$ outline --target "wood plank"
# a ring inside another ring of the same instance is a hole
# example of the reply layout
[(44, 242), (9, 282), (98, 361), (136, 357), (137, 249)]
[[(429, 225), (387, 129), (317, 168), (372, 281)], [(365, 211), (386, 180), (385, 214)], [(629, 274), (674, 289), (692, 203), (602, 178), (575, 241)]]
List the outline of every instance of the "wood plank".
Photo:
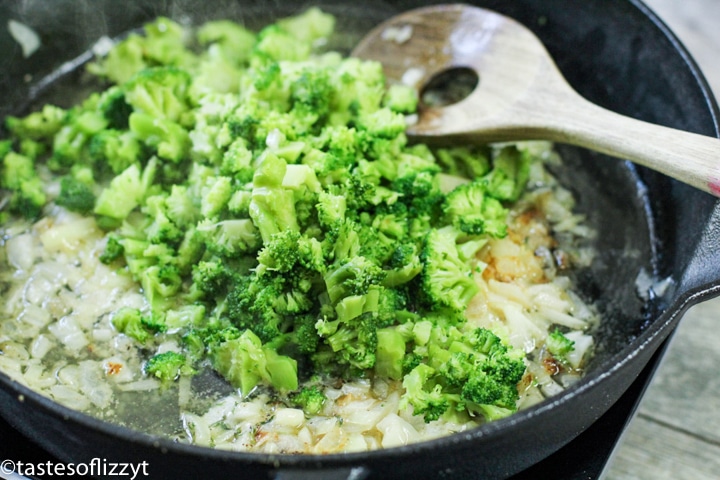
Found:
[(661, 425), (643, 415), (638, 415), (633, 421), (632, 426), (626, 431), (622, 448), (617, 451), (612, 461), (612, 467), (603, 475), (603, 480), (708, 480), (720, 478), (720, 445), (709, 443), (692, 435)]
[(720, 478), (720, 385), (720, 378), (717, 374), (717, 367), (720, 363), (720, 298), (694, 306), (682, 320), (663, 361), (650, 385), (640, 406), (637, 417), (631, 422), (610, 463), (605, 476), (606, 480), (624, 479), (691, 479), (696, 480)]
[(640, 411), (659, 422), (671, 426), (676, 429), (692, 432), (698, 436), (720, 445), (720, 383), (718, 368), (720, 361), (720, 299), (715, 299), (693, 307), (686, 315), (672, 341), (670, 348), (648, 390), (642, 404)]

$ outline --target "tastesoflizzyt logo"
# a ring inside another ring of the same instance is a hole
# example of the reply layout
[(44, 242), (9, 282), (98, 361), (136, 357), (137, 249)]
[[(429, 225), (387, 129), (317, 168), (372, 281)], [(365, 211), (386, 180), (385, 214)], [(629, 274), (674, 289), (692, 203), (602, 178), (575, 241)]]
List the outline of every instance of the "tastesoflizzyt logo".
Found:
[(6, 459), (0, 462), (0, 478), (7, 480), (17, 480), (24, 477), (41, 476), (71, 476), (75, 475), (95, 477), (100, 476), (106, 477), (113, 476), (123, 477), (135, 480), (139, 477), (149, 477), (148, 468), (149, 464), (145, 461), (137, 463), (121, 462), (112, 462), (99, 458), (94, 458), (88, 463), (64, 463), (51, 461), (32, 463)]

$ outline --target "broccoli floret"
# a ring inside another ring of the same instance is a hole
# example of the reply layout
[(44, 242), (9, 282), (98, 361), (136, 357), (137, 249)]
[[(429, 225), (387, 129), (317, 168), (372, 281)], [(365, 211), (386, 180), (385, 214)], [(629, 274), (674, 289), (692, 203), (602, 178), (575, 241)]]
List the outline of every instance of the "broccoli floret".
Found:
[(527, 151), (514, 146), (506, 146), (495, 153), (492, 160), (493, 168), (483, 179), (487, 186), (488, 193), (499, 200), (516, 201), (524, 190), (529, 177), (531, 157)]
[(333, 109), (328, 123), (332, 125), (348, 125), (362, 114), (369, 114), (379, 109), (385, 90), (385, 77), (383, 73), (382, 66), (379, 62), (365, 61), (355, 58), (344, 59), (337, 67), (335, 78), (335, 90), (337, 94), (333, 100)]
[(164, 244), (176, 248), (184, 237), (184, 232), (171, 220), (167, 214), (166, 205), (166, 195), (155, 195), (147, 198), (142, 210), (147, 216), (149, 223), (145, 229), (145, 234), (148, 241), (155, 244)]
[(192, 267), (192, 276), (193, 288), (204, 296), (217, 297), (227, 293), (231, 281), (234, 277), (233, 272), (229, 269), (225, 263), (218, 260), (212, 261), (202, 261)]
[(7, 116), (5, 120), (5, 124), (8, 130), (17, 138), (24, 139), (26, 138), (39, 141), (46, 141), (50, 142), (54, 136), (65, 124), (67, 117), (67, 111), (59, 107), (50, 104), (46, 104), (40, 111), (31, 113), (24, 117)]
[(296, 406), (302, 408), (306, 415), (317, 415), (322, 409), (327, 399), (327, 398), (323, 391), (317, 386), (313, 385), (314, 386), (305, 387), (290, 397), (291, 402)]
[(441, 384), (431, 385), (431, 378), (435, 372), (433, 368), (425, 364), (419, 364), (404, 376), (402, 384), (405, 389), (401, 402), (401, 407), (408, 404), (412, 406), (414, 415), (423, 415), (426, 422), (437, 420), (447, 411), (450, 406), (448, 395), (443, 393)]
[(324, 12), (317, 7), (311, 7), (297, 15), (281, 19), (276, 22), (281, 29), (287, 32), (299, 41), (309, 44), (328, 37), (333, 33), (335, 25), (335, 16)]
[(85, 103), (72, 109), (68, 113), (65, 123), (54, 136), (52, 146), (52, 155), (48, 162), (49, 167), (57, 171), (65, 170), (75, 165), (88, 163), (88, 145), (92, 137), (106, 129), (108, 123), (103, 114), (97, 108), (97, 96), (91, 96)]
[(175, 122), (180, 121), (189, 108), (187, 95), (187, 91), (191, 82), (191, 77), (189, 73), (181, 69), (173, 67), (155, 67), (140, 71), (127, 82), (123, 86), (125, 101), (132, 107), (135, 112), (142, 112), (156, 119), (165, 119)]
[(414, 243), (407, 242), (397, 245), (390, 258), (388, 265), (391, 268), (387, 270), (386, 278), (383, 281), (383, 285), (389, 287), (397, 287), (413, 280), (423, 269), (423, 264), (420, 259), (418, 248)]
[(298, 386), (297, 369), (297, 362), (292, 358), (278, 354), (274, 349), (263, 346), (259, 337), (247, 329), (237, 338), (219, 343), (211, 347), (211, 357), (214, 368), (230, 382), (235, 388), (239, 388), (243, 395), (247, 395), (261, 382), (271, 386), (281, 392), (287, 392), (297, 390)]
[(142, 173), (137, 165), (133, 164), (112, 180), (109, 186), (103, 190), (97, 199), (93, 213), (119, 220), (126, 218), (130, 212), (139, 206), (147, 191), (149, 183), (150, 183), (154, 174), (154, 165), (149, 164)]
[(255, 187), (252, 191), (251, 202), (249, 206), (249, 214), (254, 224), (259, 231), (263, 241), (267, 242), (275, 234), (283, 231), (290, 230), (299, 231), (298, 219), (296, 212), (293, 192), (284, 188)]
[(395, 138), (404, 132), (407, 126), (404, 116), (387, 108), (382, 108), (360, 116), (358, 120), (358, 126), (361, 130), (366, 132), (371, 136), (386, 139), (391, 139)]
[(478, 405), (488, 405), (505, 409), (511, 412), (517, 410), (517, 401), (519, 397), (517, 387), (525, 372), (525, 366), (522, 360), (516, 359), (506, 355), (500, 356), (496, 355), (481, 363), (478, 368), (474, 369), (469, 376), (467, 381), (462, 388), (461, 396), (466, 401)]
[(380, 285), (385, 276), (385, 272), (374, 262), (362, 256), (354, 256), (337, 262), (329, 267), (326, 274), (323, 276), (329, 297), (332, 302), (336, 302), (341, 298), (352, 295), (363, 295), (367, 293), (372, 285)]
[(435, 152), (438, 163), (443, 166), (443, 171), (451, 175), (459, 176), (473, 180), (487, 174), (490, 169), (490, 151), (488, 147), (463, 147), (441, 148)]
[(148, 146), (156, 150), (158, 156), (174, 163), (178, 164), (188, 156), (191, 144), (190, 138), (187, 130), (177, 123), (164, 118), (157, 118), (147, 114), (138, 112), (135, 112), (130, 115), (129, 120), (130, 131)]
[(345, 196), (333, 194), (323, 190), (318, 196), (318, 201), (316, 205), (318, 213), (318, 219), (322, 227), (330, 230), (336, 228), (344, 222), (347, 205)]
[(295, 316), (293, 330), (288, 336), (288, 341), (295, 345), (299, 352), (304, 355), (310, 355), (316, 352), (320, 344), (320, 337), (315, 326), (317, 319), (311, 312), (307, 314)]
[(226, 207), (233, 193), (232, 180), (228, 177), (221, 176), (210, 179), (209, 180), (201, 198), (200, 212), (203, 218), (218, 218), (220, 214)]
[(378, 327), (381, 328), (395, 325), (409, 319), (415, 319), (416, 313), (411, 310), (413, 307), (409, 297), (408, 289), (402, 288), (372, 287), (378, 292), (377, 307), (373, 312), (377, 318)]
[(117, 44), (113, 46), (104, 58), (99, 58), (89, 64), (87, 70), (91, 73), (107, 79), (116, 84), (120, 85), (126, 82), (139, 72), (149, 67), (165, 65), (188, 67), (195, 63), (195, 56), (185, 48), (184, 40), (185, 32), (182, 26), (164, 17), (160, 17), (144, 26), (144, 35), (132, 33)]
[(99, 258), (100, 261), (105, 264), (110, 264), (116, 260), (122, 257), (124, 253), (124, 249), (117, 235), (108, 235), (105, 247), (102, 253)]
[(128, 80), (135, 74), (148, 66), (144, 54), (144, 38), (139, 35), (133, 33), (112, 48), (105, 57), (87, 65), (87, 69), (90, 73), (107, 79), (117, 84), (121, 84)]
[(211, 48), (218, 48), (223, 58), (237, 65), (245, 63), (249, 58), (252, 49), (256, 41), (256, 35), (242, 26), (234, 22), (225, 20), (208, 21), (197, 30), (197, 38), (201, 45)]
[(429, 169), (415, 170), (416, 167), (411, 167), (410, 172), (399, 172), (399, 176), (392, 182), (392, 189), (401, 194), (397, 202), (406, 206), (406, 213), (412, 218), (423, 218), (434, 219), (438, 218), (445, 196), (440, 190), (437, 178), (437, 170)]
[(186, 186), (180, 185), (171, 185), (170, 194), (164, 200), (164, 212), (171, 221), (180, 228), (187, 228), (196, 224), (201, 218), (198, 206), (196, 205), (192, 194)]
[(301, 253), (299, 245), (301, 238), (301, 233), (291, 230), (275, 233), (270, 238), (264, 247), (258, 254), (259, 270), (260, 274), (269, 270), (275, 272), (280, 272), (285, 273), (291, 271), (301, 260)]
[(316, 303), (314, 291), (315, 285), (311, 279), (296, 274), (264, 275), (251, 274), (239, 279), (227, 297), (225, 306), (227, 316), (239, 329), (250, 329), (264, 341), (269, 341), (285, 333), (290, 325), (285, 321), (289, 316), (296, 317), (309, 313)]
[(47, 200), (42, 181), (36, 171), (32, 159), (20, 154), (10, 151), (2, 160), (2, 176), (0, 180), (0, 185), (11, 192), (9, 204), (9, 209), (29, 219), (34, 219), (38, 217)]
[(204, 220), (198, 223), (197, 229), (209, 252), (222, 257), (237, 257), (244, 254), (255, 252), (260, 248), (262, 244), (258, 231), (251, 220), (247, 219), (232, 219), (217, 222), (210, 220)]
[[(373, 368), (376, 362), (376, 353), (378, 345), (377, 325), (372, 314), (362, 314), (358, 316), (350, 315), (348, 321), (340, 322), (340, 326), (331, 334), (324, 337), (324, 342), (336, 353), (335, 362), (348, 366), (355, 371), (363, 371)], [(319, 330), (322, 336), (324, 326), (320, 326)]]
[(153, 356), (144, 364), (144, 370), (147, 375), (157, 378), (166, 385), (172, 382), (182, 375), (191, 375), (196, 372), (192, 367), (188, 365), (187, 359), (185, 355), (172, 351), (168, 351)]
[(91, 212), (94, 209), (96, 197), (91, 187), (72, 176), (64, 176), (60, 182), (60, 192), (58, 196), (55, 200), (56, 204), (64, 207), (69, 210), (84, 214)]
[(137, 309), (129, 307), (122, 307), (113, 314), (111, 322), (118, 331), (136, 340), (141, 343), (145, 343), (151, 336), (151, 333), (145, 327), (143, 323), (143, 316), (141, 311)]
[(222, 174), (233, 178), (242, 184), (252, 181), (254, 173), (254, 169), (252, 165), (253, 159), (252, 151), (247, 148), (247, 143), (243, 138), (239, 138), (231, 143), (223, 155), (221, 169)]
[(202, 325), (205, 319), (206, 311), (205, 305), (199, 304), (190, 304), (188, 305), (184, 305), (174, 309), (168, 310), (165, 315), (163, 323), (168, 330), (176, 330), (188, 328), (191, 328)]
[(564, 335), (559, 329), (554, 329), (547, 337), (545, 341), (545, 346), (548, 352), (549, 352), (557, 359), (563, 362), (567, 362), (567, 355), (575, 349), (575, 342)]
[(431, 309), (446, 307), (456, 312), (463, 312), (472, 298), (478, 291), (478, 287), (473, 278), (470, 266), (460, 259), (455, 241), (456, 235), (453, 231), (446, 228), (441, 230), (433, 229), (426, 236), (421, 253), (421, 260), (423, 264), (423, 269), (421, 273), (422, 291)]
[(276, 24), (266, 27), (258, 33), (258, 40), (255, 46), (255, 55), (260, 54), (277, 61), (299, 61), (306, 60), (311, 53), (312, 47), (309, 43), (302, 42)]
[(483, 181), (475, 181), (457, 187), (448, 194), (443, 205), (443, 209), (450, 221), (454, 225), (461, 231), (470, 235), (486, 234), (495, 237), (501, 238), (507, 235), (507, 227), (506, 223), (507, 211), (497, 199), (487, 195), (487, 184)]
[[(491, 331), (483, 328), (474, 329), (464, 333), (453, 327), (447, 328), (434, 326), (425, 350), (429, 356), (425, 360), (422, 355), (414, 352), (404, 358), (403, 365), (421, 362), (404, 377), (403, 385), (407, 388), (402, 401), (413, 405), (415, 414), (424, 414), (426, 422), (436, 419), (449, 408), (481, 414), (489, 421), (506, 416), (517, 410), (517, 402), (519, 398), (518, 385), (525, 373), (524, 353), (520, 350), (512, 349), (504, 344), (500, 338)], [(424, 399), (430, 393), (434, 394), (432, 406), (445, 405), (445, 410), (425, 408)]]
[(103, 92), (98, 101), (98, 107), (106, 120), (109, 129), (125, 130), (129, 127), (128, 119), (133, 110), (130, 104), (126, 103), (124, 90), (116, 85)]
[(416, 89), (405, 85), (393, 84), (387, 90), (383, 99), (383, 106), (388, 107), (391, 111), (404, 114), (409, 114), (413, 113), (417, 110), (418, 100), (418, 94)]
[(174, 265), (153, 265), (139, 272), (135, 271), (131, 272), (139, 278), (145, 296), (150, 304), (153, 313), (157, 318), (153, 319), (152, 325), (158, 329), (164, 329), (163, 323), (159, 321), (159, 316), (169, 304), (165, 300), (175, 295), (181, 287), (182, 279), (178, 267)]
[(146, 158), (146, 153), (140, 141), (139, 137), (132, 132), (115, 130), (110, 129), (101, 131), (92, 137), (89, 143), (89, 157), (100, 172), (107, 170), (116, 175), (122, 172), (132, 165), (145, 160)]
[(304, 118), (309, 127), (320, 121), (324, 121), (330, 113), (332, 100), (334, 92), (329, 73), (325, 70), (321, 69), (306, 69), (290, 86), (290, 102), (292, 106), (292, 112), (299, 118)]
[(144, 54), (155, 64), (180, 67), (190, 67), (194, 62), (194, 56), (185, 47), (185, 42), (186, 30), (178, 23), (166, 17), (158, 17), (153, 21), (144, 25)]

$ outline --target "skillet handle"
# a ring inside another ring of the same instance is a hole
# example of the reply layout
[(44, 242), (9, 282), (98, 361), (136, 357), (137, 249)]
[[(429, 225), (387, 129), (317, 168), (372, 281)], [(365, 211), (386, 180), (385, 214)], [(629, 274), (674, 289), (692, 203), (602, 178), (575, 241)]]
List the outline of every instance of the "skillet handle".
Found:
[(319, 469), (287, 469), (278, 471), (273, 478), (273, 480), (362, 480), (368, 477), (370, 473), (369, 469), (363, 466), (354, 466), (356, 467)]
[(720, 202), (716, 202), (711, 213), (707, 218), (706, 227), (702, 232), (694, 251), (693, 255), (685, 269), (681, 282), (681, 288), (686, 291), (700, 292), (693, 303), (720, 295)]

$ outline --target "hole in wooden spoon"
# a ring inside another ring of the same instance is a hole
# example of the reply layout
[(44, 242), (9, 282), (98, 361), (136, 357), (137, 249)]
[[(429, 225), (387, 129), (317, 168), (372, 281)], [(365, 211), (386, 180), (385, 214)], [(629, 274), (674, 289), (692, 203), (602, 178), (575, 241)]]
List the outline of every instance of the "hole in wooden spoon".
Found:
[(437, 108), (442, 107), (456, 103), (467, 97), (477, 86), (479, 82), (479, 75), (475, 70), (465, 67), (454, 67), (439, 73), (427, 82), (421, 91), (420, 96), (421, 104), (426, 107), (432, 107)]

